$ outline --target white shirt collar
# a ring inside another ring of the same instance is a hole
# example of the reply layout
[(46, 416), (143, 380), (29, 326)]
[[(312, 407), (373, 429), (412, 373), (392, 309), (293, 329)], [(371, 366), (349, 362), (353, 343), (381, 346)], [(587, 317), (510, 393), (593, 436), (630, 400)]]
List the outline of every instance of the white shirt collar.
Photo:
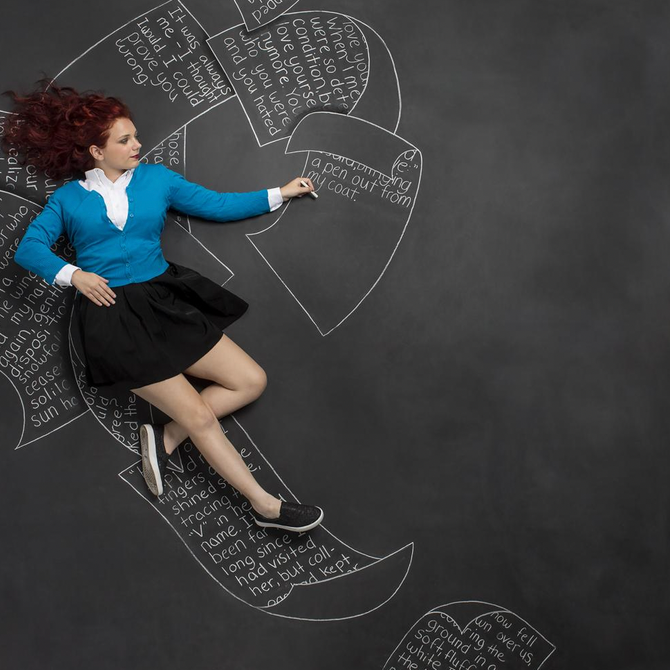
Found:
[(112, 188), (125, 187), (132, 177), (135, 168), (128, 169), (114, 182), (108, 179), (104, 172), (101, 168), (94, 168), (84, 172), (86, 181), (90, 183), (94, 183)]

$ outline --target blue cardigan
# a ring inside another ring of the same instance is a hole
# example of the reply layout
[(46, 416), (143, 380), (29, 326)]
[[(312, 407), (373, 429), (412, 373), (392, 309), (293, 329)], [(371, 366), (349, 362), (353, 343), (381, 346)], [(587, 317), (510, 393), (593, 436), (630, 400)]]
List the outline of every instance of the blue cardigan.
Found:
[(161, 165), (138, 163), (126, 190), (128, 198), (128, 218), (123, 231), (116, 227), (108, 217), (103, 197), (97, 191), (88, 191), (75, 180), (60, 187), (52, 194), (42, 212), (32, 221), (15, 252), (15, 262), (53, 284), (57, 274), (68, 263), (50, 250), (61, 234), (66, 233), (77, 254), (76, 263), (82, 270), (95, 273), (109, 280), (108, 286), (113, 287), (149, 280), (163, 273), (169, 267), (161, 249), (160, 240), (168, 208), (173, 208), (183, 213), (219, 222), (238, 220), (270, 212), (267, 189), (240, 193), (220, 193), (188, 181), (181, 175)]

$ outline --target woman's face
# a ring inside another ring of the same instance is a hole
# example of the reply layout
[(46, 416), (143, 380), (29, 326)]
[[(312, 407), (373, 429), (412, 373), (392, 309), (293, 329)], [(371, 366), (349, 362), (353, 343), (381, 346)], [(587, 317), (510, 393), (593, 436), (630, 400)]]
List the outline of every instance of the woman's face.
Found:
[(107, 144), (103, 147), (92, 146), (90, 150), (96, 161), (96, 166), (115, 174), (121, 174), (127, 170), (136, 167), (139, 162), (141, 144), (138, 140), (138, 133), (132, 121), (128, 118), (118, 117), (110, 129)]

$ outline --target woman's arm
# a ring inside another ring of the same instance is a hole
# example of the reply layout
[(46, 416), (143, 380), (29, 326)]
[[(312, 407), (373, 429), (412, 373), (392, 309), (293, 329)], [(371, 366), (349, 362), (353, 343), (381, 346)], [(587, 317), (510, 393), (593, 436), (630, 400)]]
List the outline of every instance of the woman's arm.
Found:
[(262, 214), (271, 211), (268, 199), (268, 190), (264, 189), (256, 191), (237, 193), (225, 193), (212, 190), (195, 183), (187, 181), (182, 175), (162, 166), (166, 171), (169, 182), (169, 203), (171, 207), (185, 214), (198, 216), (202, 218), (221, 222), (239, 220)]
[(16, 263), (41, 277), (50, 284), (55, 285), (55, 276), (69, 263), (50, 250), (52, 246), (65, 231), (63, 220), (63, 213), (61, 203), (56, 191), (50, 197), (41, 213), (30, 223), (15, 253), (14, 259)]

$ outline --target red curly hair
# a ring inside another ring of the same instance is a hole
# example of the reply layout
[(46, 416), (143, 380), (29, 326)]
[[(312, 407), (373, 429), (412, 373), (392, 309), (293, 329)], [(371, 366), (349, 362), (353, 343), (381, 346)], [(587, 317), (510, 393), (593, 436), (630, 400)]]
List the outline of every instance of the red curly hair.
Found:
[(110, 128), (118, 117), (132, 119), (129, 108), (117, 98), (104, 96), (94, 91), (86, 91), (81, 94), (71, 87), (60, 87), (51, 83), (48, 77), (39, 80), (37, 90), (25, 96), (18, 95), (12, 90), (3, 91), (3, 95), (11, 95), (17, 108), (6, 119), (4, 132), (0, 140), (0, 145), (6, 154), (16, 152), (21, 158), (20, 165), (31, 164), (54, 179), (71, 177), (94, 167), (94, 160), (88, 149), (92, 144), (101, 147), (106, 145)]

